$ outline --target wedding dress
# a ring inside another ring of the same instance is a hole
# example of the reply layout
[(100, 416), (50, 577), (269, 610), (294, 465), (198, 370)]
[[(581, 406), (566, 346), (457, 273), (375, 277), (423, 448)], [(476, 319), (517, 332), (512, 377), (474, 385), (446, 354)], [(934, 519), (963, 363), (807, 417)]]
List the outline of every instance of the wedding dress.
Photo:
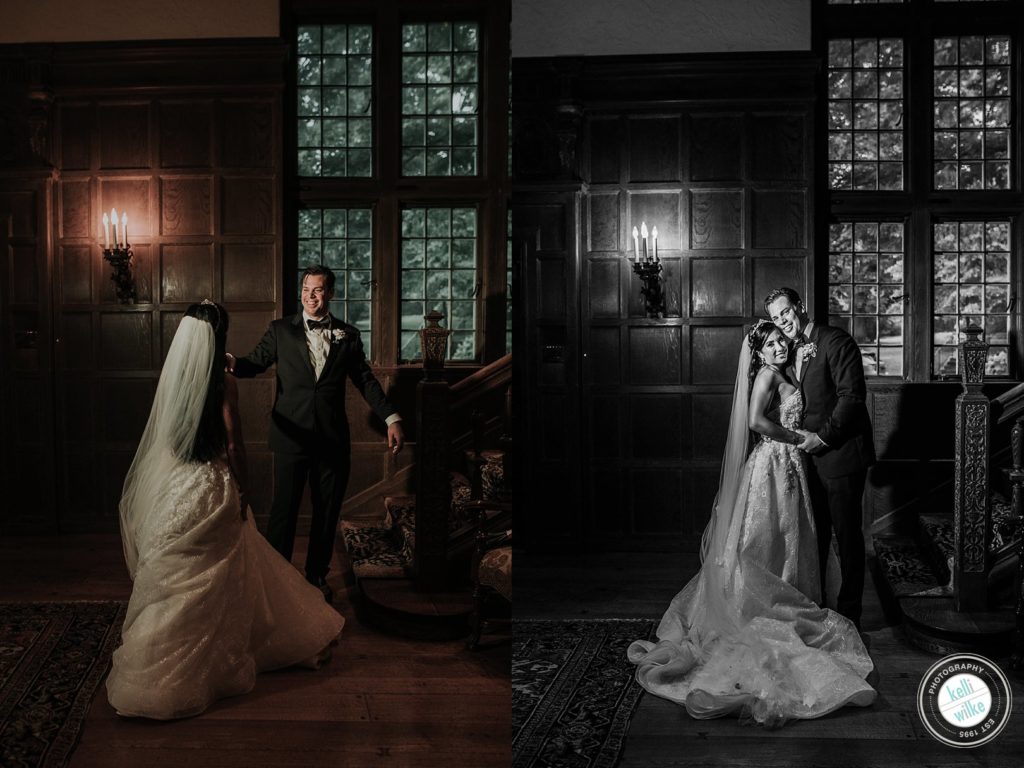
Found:
[[(636, 641), (628, 649), (629, 660), (637, 665), (636, 680), (650, 693), (683, 704), (692, 717), (706, 719), (734, 713), (773, 728), (790, 719), (817, 718), (845, 705), (868, 706), (877, 694), (864, 680), (874, 666), (853, 623), (838, 613), (819, 606), (821, 592), (815, 527), (808, 489), (806, 459), (796, 446), (761, 436), (745, 460), (748, 442), (747, 417), (749, 352), (741, 356), (730, 429), (718, 498), (703, 544), (701, 570), (673, 600), (658, 626), (658, 642)], [(798, 389), (780, 403), (778, 423), (790, 430), (800, 427), (803, 399)]]
[(122, 715), (166, 719), (197, 715), (218, 698), (245, 693), (253, 688), (256, 672), (299, 664), (314, 666), (316, 657), (338, 637), (345, 620), (324, 601), (321, 591), (309, 584), (259, 533), (250, 514), (241, 519), (238, 489), (226, 461), (192, 462), (181, 459), (181, 445), (191, 445), (202, 402), (209, 384), (210, 352), (209, 323), (184, 317), (163, 369), (150, 419), (125, 486), (121, 509), (125, 555), (134, 584), (122, 633), (122, 644), (115, 652), (106, 685), (110, 704)]

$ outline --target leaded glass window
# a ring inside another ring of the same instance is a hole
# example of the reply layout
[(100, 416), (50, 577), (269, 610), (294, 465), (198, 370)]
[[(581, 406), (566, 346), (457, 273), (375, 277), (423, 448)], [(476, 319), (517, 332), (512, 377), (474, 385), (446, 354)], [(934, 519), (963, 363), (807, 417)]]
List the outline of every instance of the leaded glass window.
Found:
[(297, 75), (298, 173), (306, 177), (369, 177), (372, 173), (373, 132), (372, 128), (373, 80), (373, 29), (368, 24), (299, 25), (297, 33)]
[(331, 268), (336, 279), (333, 299), (329, 302), (329, 309), (334, 316), (360, 329), (366, 354), (371, 357), (372, 303), (372, 210), (368, 208), (312, 208), (298, 211), (298, 246), (299, 250), (297, 289), (301, 297), (301, 273), (307, 266), (322, 265)]
[(948, 221), (933, 224), (933, 374), (937, 376), (957, 374), (957, 344), (962, 340), (960, 331), (969, 324), (982, 328), (989, 347), (986, 375), (1009, 376), (1009, 346), (1011, 287), (1010, 253), (1011, 225), (1007, 220), (983, 221)]
[(934, 189), (1010, 189), (1011, 131), (1011, 77), (1010, 38), (1006, 36), (937, 37), (934, 42), (934, 130), (933, 141)]
[(852, 335), (860, 347), (865, 375), (902, 376), (904, 372), (904, 305), (905, 295), (904, 272), (905, 255), (903, 222), (843, 222), (830, 225), (829, 272), (829, 324), (842, 328)]
[(903, 131), (904, 87), (903, 42), (896, 38), (846, 38), (829, 40), (828, 71), (829, 187), (838, 190), (903, 190), (904, 135)]
[(473, 176), (478, 172), (479, 38), (478, 24), (471, 22), (433, 22), (425, 24), (404, 24), (402, 32), (402, 175), (407, 176)]
[(434, 309), (445, 315), (442, 325), (450, 329), (448, 359), (473, 361), (477, 354), (476, 297), (478, 293), (477, 274), (477, 211), (473, 208), (410, 208), (402, 210), (401, 272), (401, 357), (405, 362), (422, 358), (418, 332), (424, 325), (424, 315)]

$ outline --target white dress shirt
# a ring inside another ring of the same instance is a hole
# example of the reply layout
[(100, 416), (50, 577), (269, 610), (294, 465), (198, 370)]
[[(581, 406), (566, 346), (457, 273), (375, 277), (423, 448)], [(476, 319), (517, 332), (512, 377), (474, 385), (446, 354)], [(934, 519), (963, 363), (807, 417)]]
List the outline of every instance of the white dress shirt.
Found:
[[(332, 319), (329, 313), (319, 318), (314, 318), (302, 310), (303, 328), (305, 332), (311, 363), (314, 369), (316, 379), (318, 380), (323, 370), (329, 353), (332, 340), (332, 329), (326, 328), (310, 329), (307, 320), (313, 320), (318, 322), (326, 319), (331, 321)], [(402, 421), (400, 414), (395, 413), (390, 415), (384, 420), (389, 427), (393, 423)]]

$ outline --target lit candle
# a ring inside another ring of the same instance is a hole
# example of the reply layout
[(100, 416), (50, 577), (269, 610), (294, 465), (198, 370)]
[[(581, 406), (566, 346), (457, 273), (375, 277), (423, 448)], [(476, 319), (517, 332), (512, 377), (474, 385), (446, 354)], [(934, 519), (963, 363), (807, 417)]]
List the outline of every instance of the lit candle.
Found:
[(641, 223), (641, 237), (643, 246), (642, 249), (643, 262), (648, 262), (648, 232), (645, 221)]
[(126, 249), (128, 245), (127, 225), (128, 221), (126, 212), (122, 213), (121, 227), (123, 242)]
[(654, 261), (658, 263), (658, 247), (657, 243), (658, 235), (656, 226), (654, 226), (651, 233), (653, 242), (653, 253)]
[(103, 232), (104, 236), (104, 249), (109, 249), (110, 232), (109, 229), (109, 218), (108, 214), (104, 212), (102, 219)]
[(111, 213), (111, 218), (114, 231), (114, 248), (116, 249), (118, 246), (119, 237), (118, 239), (118, 224), (119, 222), (117, 213), (116, 208), (112, 208)]
[(634, 259), (639, 259), (639, 243), (638, 239), (639, 235), (638, 229), (635, 225), (632, 230), (632, 234), (634, 241)]

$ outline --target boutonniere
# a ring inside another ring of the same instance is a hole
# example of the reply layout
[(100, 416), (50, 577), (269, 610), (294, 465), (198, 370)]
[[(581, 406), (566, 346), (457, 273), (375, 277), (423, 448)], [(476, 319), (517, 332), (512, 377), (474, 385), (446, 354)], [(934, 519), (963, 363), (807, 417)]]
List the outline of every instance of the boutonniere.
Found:
[(815, 357), (817, 348), (815, 343), (811, 342), (802, 345), (798, 350), (798, 354), (802, 362), (806, 362), (807, 358), (811, 358)]
[(345, 329), (333, 329), (331, 332), (332, 339), (332, 343), (338, 343), (344, 340), (347, 336)]

